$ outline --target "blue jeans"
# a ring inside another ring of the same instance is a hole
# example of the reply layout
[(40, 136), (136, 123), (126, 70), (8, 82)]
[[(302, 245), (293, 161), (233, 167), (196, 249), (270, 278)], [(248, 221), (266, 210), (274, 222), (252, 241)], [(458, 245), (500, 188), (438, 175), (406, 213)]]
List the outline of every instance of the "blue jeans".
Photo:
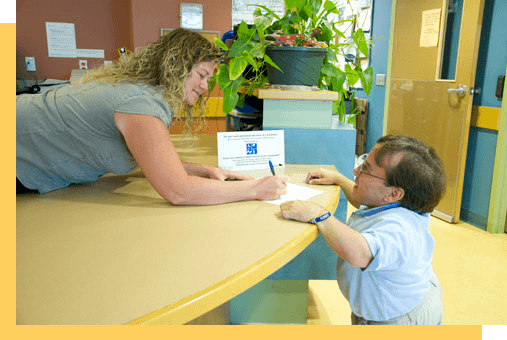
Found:
[(411, 311), (403, 315), (384, 321), (372, 321), (361, 318), (352, 313), (351, 317), (352, 321), (352, 325), (443, 325), (443, 314), (442, 291), (439, 280), (435, 275), (430, 280), (430, 286), (422, 302), (415, 308)]

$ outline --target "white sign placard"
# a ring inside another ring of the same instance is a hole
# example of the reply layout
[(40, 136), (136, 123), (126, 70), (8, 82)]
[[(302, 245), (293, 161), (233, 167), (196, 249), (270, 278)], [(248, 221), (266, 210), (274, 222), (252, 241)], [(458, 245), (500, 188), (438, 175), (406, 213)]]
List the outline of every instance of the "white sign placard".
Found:
[(218, 165), (219, 168), (237, 171), (246, 170), (269, 169), (269, 160), (273, 163), (275, 169), (285, 167), (284, 130), (263, 130), (261, 131), (223, 132), (217, 133)]

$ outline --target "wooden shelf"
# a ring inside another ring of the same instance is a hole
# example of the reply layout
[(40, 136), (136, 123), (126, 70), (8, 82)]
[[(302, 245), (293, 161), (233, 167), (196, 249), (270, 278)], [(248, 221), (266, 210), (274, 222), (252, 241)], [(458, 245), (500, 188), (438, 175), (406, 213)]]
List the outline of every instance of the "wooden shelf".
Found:
[(338, 93), (333, 91), (317, 90), (313, 91), (309, 90), (308, 91), (294, 90), (283, 90), (271, 89), (265, 88), (267, 89), (255, 89), (253, 94), (260, 99), (272, 99), (295, 100), (312, 100), (329, 101), (333, 101), (338, 100)]

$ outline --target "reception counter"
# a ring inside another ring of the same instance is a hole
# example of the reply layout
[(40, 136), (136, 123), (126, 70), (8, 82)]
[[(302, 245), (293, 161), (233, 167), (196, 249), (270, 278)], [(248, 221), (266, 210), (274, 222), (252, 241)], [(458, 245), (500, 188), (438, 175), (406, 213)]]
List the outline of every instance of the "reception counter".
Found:
[[(226, 303), (234, 297), (263, 280), (293, 259), (320, 235), (316, 226), (283, 219), (280, 214), (279, 206), (260, 201), (248, 201), (212, 206), (172, 206), (163, 200), (140, 173), (128, 175), (107, 175), (92, 183), (78, 185), (41, 195), (37, 194), (17, 195), (16, 234), (17, 276), (16, 280), (17, 324), (185, 324)], [(217, 166), (216, 135), (183, 136), (178, 135), (171, 137), (183, 161)], [(311, 199), (334, 212), (339, 200), (339, 188), (334, 186), (310, 186), (325, 192)], [(286, 165), (285, 174), (291, 176), (291, 183), (303, 185), (308, 171), (316, 165)], [(267, 169), (258, 175), (270, 174)]]

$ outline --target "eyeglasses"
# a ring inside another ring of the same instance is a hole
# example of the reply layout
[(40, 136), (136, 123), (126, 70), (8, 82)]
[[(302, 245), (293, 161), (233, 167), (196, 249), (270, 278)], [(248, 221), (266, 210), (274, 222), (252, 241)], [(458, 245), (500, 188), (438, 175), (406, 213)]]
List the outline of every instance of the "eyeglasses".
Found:
[(370, 173), (365, 170), (365, 166), (364, 163), (360, 165), (359, 170), (360, 173), (364, 173), (365, 174), (379, 179), (386, 180), (386, 178), (381, 177), (374, 175)]

